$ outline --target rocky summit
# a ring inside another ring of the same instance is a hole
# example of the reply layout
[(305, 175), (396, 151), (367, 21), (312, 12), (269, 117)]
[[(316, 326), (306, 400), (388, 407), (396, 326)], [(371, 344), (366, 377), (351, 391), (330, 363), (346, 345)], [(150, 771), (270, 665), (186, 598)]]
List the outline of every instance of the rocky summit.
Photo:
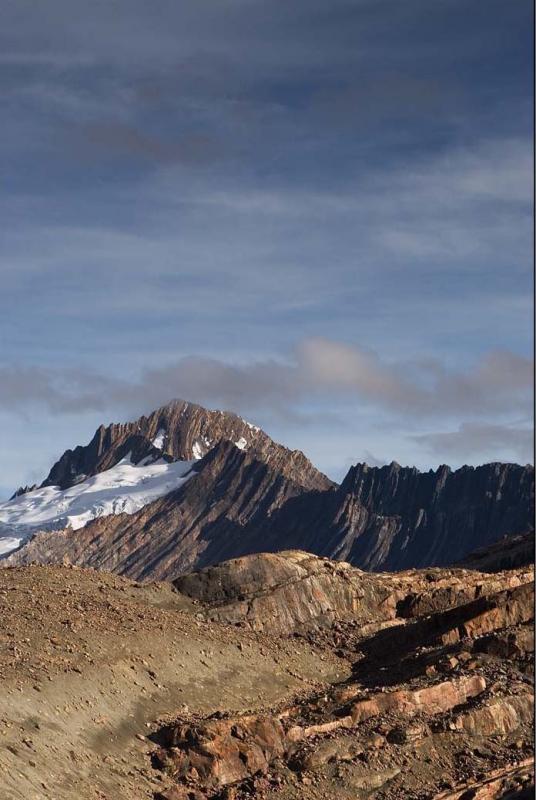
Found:
[(0, 569), (0, 797), (5, 800), (283, 800), (507, 800), (534, 797), (533, 721), (534, 703), (534, 570), (526, 566), (506, 571), (482, 572), (456, 567), (373, 574), (298, 550), (273, 554), (252, 554), (181, 576), (173, 583), (140, 583), (101, 572), (69, 566), (25, 566)]
[[(495, 463), (452, 470), (446, 466), (426, 472), (392, 463), (381, 468), (355, 464), (339, 486), (319, 471), (300, 451), (293, 451), (273, 441), (264, 431), (230, 412), (210, 411), (186, 401), (175, 401), (133, 422), (99, 427), (90, 443), (65, 452), (40, 486), (21, 489), (0, 510), (0, 565), (68, 563), (112, 571), (138, 580), (168, 580), (226, 559), (260, 552), (296, 549), (346, 562), (371, 572), (451, 565), (508, 537), (533, 536), (534, 467)], [(531, 561), (530, 547), (518, 549), (518, 565)]]
[(64, 489), (88, 477), (111, 468), (128, 455), (134, 464), (151, 457), (187, 461), (201, 458), (222, 441), (231, 441), (240, 449), (248, 449), (264, 461), (272, 460), (283, 475), (295, 480), (307, 489), (325, 489), (332, 485), (331, 481), (314, 468), (301, 452), (288, 450), (275, 442), (259, 428), (230, 412), (212, 411), (195, 404), (180, 400), (176, 400), (133, 422), (117, 423), (99, 427), (90, 443), (65, 452), (53, 466), (42, 486), (56, 485)]

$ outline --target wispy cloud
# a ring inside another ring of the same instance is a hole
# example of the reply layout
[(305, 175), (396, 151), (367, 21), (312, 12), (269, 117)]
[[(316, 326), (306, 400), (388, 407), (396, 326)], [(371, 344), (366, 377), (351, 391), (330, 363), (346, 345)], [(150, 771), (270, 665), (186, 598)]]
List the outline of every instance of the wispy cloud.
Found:
[(501, 460), (514, 460), (523, 463), (533, 463), (534, 459), (533, 440), (533, 428), (528, 424), (501, 424), (470, 422), (464, 422), (455, 430), (418, 435), (413, 437), (417, 443), (421, 445), (434, 456), (442, 459), (446, 462), (453, 457), (457, 461), (465, 459), (473, 460), (475, 452), (479, 454), (481, 458), (498, 461), (497, 454), (501, 454)]
[(98, 373), (74, 369), (48, 369), (37, 366), (0, 366), (0, 410), (11, 411), (27, 414), (28, 410), (41, 407), (54, 414), (71, 413), (79, 413), (89, 410), (107, 410), (123, 393), (127, 393), (131, 385), (117, 378), (110, 378)]
[(373, 352), (352, 345), (319, 338), (304, 339), (283, 357), (234, 361), (196, 356), (183, 357), (161, 366), (144, 368), (138, 377), (129, 380), (89, 370), (15, 366), (0, 368), (0, 412), (24, 420), (49, 418), (49, 430), (56, 430), (59, 420), (125, 420), (146, 413), (176, 397), (240, 413), (279, 435), (286, 443), (302, 448), (335, 477), (341, 477), (344, 467), (363, 459), (375, 464), (396, 460), (412, 463), (480, 463), (484, 461), (509, 460), (530, 461), (532, 446), (532, 361), (506, 351), (487, 353), (469, 367), (454, 369), (436, 360), (386, 361)]
[(374, 353), (355, 346), (319, 338), (302, 340), (284, 360), (261, 360), (243, 364), (231, 363), (211, 358), (190, 356), (164, 366), (144, 369), (138, 381), (128, 381), (79, 370), (48, 370), (37, 367), (4, 367), (0, 373), (3, 390), (0, 400), (3, 409), (15, 410), (40, 403), (54, 413), (112, 408), (155, 407), (174, 397), (184, 397), (230, 408), (267, 409), (288, 413), (306, 398), (317, 397), (350, 396), (365, 404), (401, 415), (434, 417), (447, 415), (526, 412), (530, 408), (533, 372), (530, 360), (507, 352), (491, 352), (466, 371), (449, 369), (437, 361), (387, 362)]

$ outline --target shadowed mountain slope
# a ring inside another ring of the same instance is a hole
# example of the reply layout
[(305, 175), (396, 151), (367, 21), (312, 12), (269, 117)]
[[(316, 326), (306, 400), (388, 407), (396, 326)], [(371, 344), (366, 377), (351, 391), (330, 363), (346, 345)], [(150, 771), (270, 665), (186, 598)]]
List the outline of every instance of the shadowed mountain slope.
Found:
[(230, 557), (240, 550), (243, 531), (261, 526), (271, 513), (293, 496), (303, 491), (303, 487), (285, 477), (277, 464), (275, 468), (229, 442), (222, 442), (211, 450), (196, 466), (197, 473), (183, 487), (145, 506), (137, 513), (112, 515), (95, 520), (75, 532), (69, 529), (39, 533), (24, 547), (6, 560), (10, 564), (37, 563), (57, 563), (66, 560), (74, 564), (109, 570), (140, 579), (168, 579), (194, 568)]
[[(534, 490), (534, 467), (509, 464), (489, 464), (478, 467), (465, 467), (453, 472), (447, 466), (425, 473), (393, 463), (380, 468), (359, 464), (351, 468), (340, 487), (330, 492), (311, 492), (290, 500), (265, 525), (262, 538), (264, 549), (272, 551), (287, 547), (301, 549), (332, 558), (341, 559), (368, 570), (391, 570), (452, 564), (474, 549), (491, 544), (507, 534), (524, 534), (532, 525)], [(250, 552), (255, 551), (252, 538), (249, 543)]]
[(526, 533), (516, 536), (506, 536), (491, 545), (472, 552), (461, 561), (459, 566), (469, 569), (479, 570), (483, 572), (497, 572), (507, 569), (514, 569), (534, 563), (535, 547), (535, 534), (533, 529)]

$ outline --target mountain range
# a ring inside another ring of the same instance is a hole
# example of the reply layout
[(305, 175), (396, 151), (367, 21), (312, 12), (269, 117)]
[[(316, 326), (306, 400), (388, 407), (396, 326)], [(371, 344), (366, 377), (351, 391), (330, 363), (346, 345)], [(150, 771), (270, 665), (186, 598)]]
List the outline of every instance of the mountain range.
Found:
[(89, 444), (65, 451), (39, 487), (24, 487), (0, 507), (0, 553), (4, 552), (3, 564), (53, 563), (64, 562), (107, 570), (139, 580), (173, 579), (180, 575), (231, 558), (257, 552), (299, 549), (373, 571), (449, 565), (508, 536), (526, 534), (533, 527), (534, 467), (497, 463), (452, 470), (447, 466), (426, 472), (392, 463), (381, 468), (359, 463), (351, 467), (340, 486), (323, 474), (301, 453), (274, 442), (264, 431), (230, 412), (212, 411), (178, 399), (133, 422), (100, 426)]

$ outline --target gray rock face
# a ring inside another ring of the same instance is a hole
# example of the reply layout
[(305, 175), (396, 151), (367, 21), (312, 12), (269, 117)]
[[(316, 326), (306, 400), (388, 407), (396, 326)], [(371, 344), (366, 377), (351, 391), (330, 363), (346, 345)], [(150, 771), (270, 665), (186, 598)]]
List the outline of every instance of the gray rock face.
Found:
[(523, 534), (532, 527), (534, 492), (534, 467), (495, 463), (475, 467), (464, 467), (454, 472), (447, 466), (425, 473), (393, 463), (378, 469), (359, 464), (351, 468), (340, 487), (335, 491), (320, 493), (312, 492), (290, 501), (271, 519), (263, 538), (266, 550), (281, 549), (278, 532), (285, 531), (285, 547), (304, 549), (327, 557), (341, 559), (368, 570), (397, 570), (413, 567), (442, 566), (454, 563), (476, 548), (489, 545), (506, 535)]

